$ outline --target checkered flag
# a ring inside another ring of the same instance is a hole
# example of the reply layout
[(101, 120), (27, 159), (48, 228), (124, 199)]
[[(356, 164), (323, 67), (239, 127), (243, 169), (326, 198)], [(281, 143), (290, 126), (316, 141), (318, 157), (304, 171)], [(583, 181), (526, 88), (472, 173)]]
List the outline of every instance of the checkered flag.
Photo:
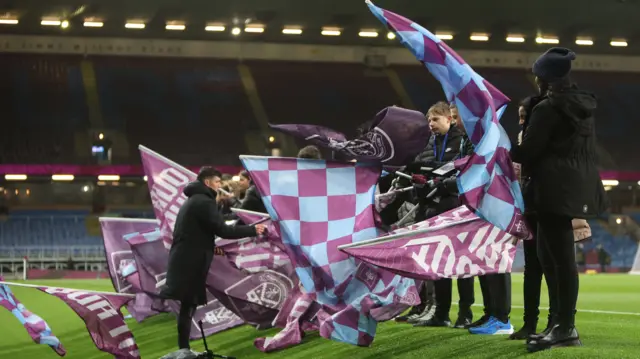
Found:
[(457, 167), (461, 172), (457, 180), (461, 200), (480, 216), (501, 229), (519, 238), (529, 237), (529, 231), (523, 219), (524, 203), (514, 168), (509, 155), (510, 141), (499, 120), (510, 100), (491, 84), (475, 72), (461, 57), (439, 38), (416, 23), (399, 15), (376, 6), (367, 0), (371, 12), (392, 31), (396, 34), (398, 38), (431, 73), (440, 83), (449, 101), (455, 102), (468, 135), (475, 147), (474, 152), (467, 161), (460, 163)]
[(369, 345), (373, 340), (377, 323), (369, 311), (376, 308), (399, 303), (410, 305), (417, 304), (415, 282), (359, 261), (338, 250), (338, 246), (375, 238), (379, 234), (374, 221), (374, 196), (381, 169), (379, 165), (363, 163), (342, 163), (318, 160), (245, 156), (240, 157), (261, 194), (264, 204), (276, 227), (280, 232), (284, 246), (296, 268), (296, 272), (304, 288), (324, 308), (318, 314), (320, 333), (323, 337), (358, 345)]

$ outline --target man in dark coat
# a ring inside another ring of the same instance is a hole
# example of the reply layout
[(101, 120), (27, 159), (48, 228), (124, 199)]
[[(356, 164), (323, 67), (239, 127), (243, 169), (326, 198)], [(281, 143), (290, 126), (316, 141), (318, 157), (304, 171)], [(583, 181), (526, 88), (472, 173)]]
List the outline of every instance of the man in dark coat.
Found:
[(546, 278), (552, 278), (557, 290), (550, 299), (557, 305), (557, 322), (545, 337), (534, 337), (527, 348), (532, 352), (556, 347), (581, 345), (575, 325), (575, 317), (579, 283), (576, 264), (572, 218), (593, 218), (605, 211), (607, 206), (606, 195), (596, 165), (596, 141), (594, 112), (596, 108), (596, 99), (593, 94), (579, 90), (569, 79), (572, 61), (577, 57), (570, 49), (554, 47), (538, 58), (534, 64), (533, 69), (541, 94), (548, 94), (533, 110), (528, 127), (520, 146), (514, 146), (511, 151), (512, 160), (529, 168), (533, 195), (532, 206), (538, 216), (538, 256)]
[(184, 193), (188, 198), (179, 210), (175, 224), (173, 235), (173, 243), (170, 251), (166, 283), (166, 287), (160, 294), (161, 298), (177, 300), (181, 302), (180, 312), (178, 318), (179, 355), (187, 358), (191, 357), (189, 338), (192, 317), (197, 306), (206, 304), (206, 277), (213, 260), (216, 236), (228, 239), (237, 239), (254, 236), (264, 233), (264, 225), (234, 227), (226, 225), (216, 203), (217, 190), (221, 187), (221, 173), (210, 167), (202, 167), (196, 180), (185, 187)]

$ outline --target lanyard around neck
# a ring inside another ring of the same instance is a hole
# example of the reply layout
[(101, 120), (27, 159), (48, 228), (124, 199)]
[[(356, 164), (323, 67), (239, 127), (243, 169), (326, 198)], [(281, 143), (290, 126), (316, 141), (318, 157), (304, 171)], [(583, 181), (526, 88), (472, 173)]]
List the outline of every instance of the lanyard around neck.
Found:
[(442, 162), (442, 160), (446, 151), (446, 147), (448, 136), (448, 131), (447, 133), (444, 137), (442, 144), (442, 150), (440, 154), (438, 156), (437, 145), (437, 137), (438, 136), (434, 137), (434, 144), (433, 146), (434, 150), (434, 154), (438, 159), (439, 162)]

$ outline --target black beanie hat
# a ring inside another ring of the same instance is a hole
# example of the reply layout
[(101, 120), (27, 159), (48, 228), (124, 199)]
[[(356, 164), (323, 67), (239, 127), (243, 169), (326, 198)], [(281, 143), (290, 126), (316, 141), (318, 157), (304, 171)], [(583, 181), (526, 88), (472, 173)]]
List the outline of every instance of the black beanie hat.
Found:
[(537, 59), (533, 65), (532, 73), (545, 82), (554, 82), (560, 80), (569, 74), (571, 67), (571, 62), (576, 59), (576, 54), (570, 49), (559, 47), (553, 47), (547, 51)]

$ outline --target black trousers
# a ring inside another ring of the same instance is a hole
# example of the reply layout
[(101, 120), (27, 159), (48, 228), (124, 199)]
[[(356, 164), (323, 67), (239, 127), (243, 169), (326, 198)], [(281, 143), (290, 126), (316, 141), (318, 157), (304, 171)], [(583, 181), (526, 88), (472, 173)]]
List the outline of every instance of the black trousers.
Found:
[(427, 307), (433, 305), (435, 302), (435, 290), (433, 281), (425, 281), (422, 286), (420, 290), (420, 295), (421, 303), (417, 307), (420, 312), (424, 311)]
[(179, 312), (177, 325), (178, 335), (178, 341), (179, 349), (190, 349), (190, 337), (191, 323), (196, 307), (191, 304), (187, 301), (182, 301)]
[(550, 309), (558, 320), (557, 324), (565, 326), (574, 326), (579, 284), (579, 280), (576, 262), (573, 230), (571, 217), (545, 213), (538, 215), (537, 250), (538, 257), (549, 288)]
[[(452, 298), (452, 278), (444, 278), (434, 281), (436, 306), (435, 317), (443, 320), (449, 318), (449, 313), (451, 308)], [(472, 276), (471, 278), (457, 279), (457, 284), (459, 296), (459, 309), (458, 316), (468, 318), (471, 320), (473, 315), (470, 307), (475, 303), (474, 290), (474, 279)]]
[[(538, 217), (534, 214), (527, 214), (526, 218), (533, 235), (533, 239), (523, 241), (524, 257), (525, 262), (523, 290), (524, 298), (524, 319), (525, 325), (536, 326), (538, 322), (542, 280), (544, 273), (538, 255)], [(553, 278), (544, 278), (547, 283), (550, 298), (555, 296), (556, 285), (550, 285), (550, 279), (553, 284)], [(549, 312), (549, 316), (553, 317), (557, 310), (555, 301), (550, 300)]]

